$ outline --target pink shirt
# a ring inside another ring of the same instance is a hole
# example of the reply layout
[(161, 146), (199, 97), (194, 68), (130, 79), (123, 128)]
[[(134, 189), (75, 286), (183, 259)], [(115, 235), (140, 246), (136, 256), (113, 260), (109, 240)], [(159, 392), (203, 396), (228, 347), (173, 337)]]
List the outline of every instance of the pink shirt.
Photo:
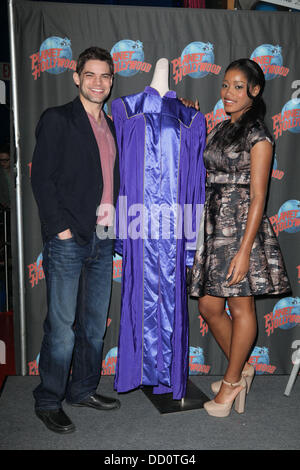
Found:
[(114, 213), (113, 204), (113, 175), (116, 153), (115, 142), (105, 118), (102, 109), (101, 112), (101, 119), (99, 124), (91, 114), (87, 113), (98, 145), (100, 156), (103, 181), (103, 189), (102, 198), (97, 213), (97, 223), (106, 226), (112, 226)]

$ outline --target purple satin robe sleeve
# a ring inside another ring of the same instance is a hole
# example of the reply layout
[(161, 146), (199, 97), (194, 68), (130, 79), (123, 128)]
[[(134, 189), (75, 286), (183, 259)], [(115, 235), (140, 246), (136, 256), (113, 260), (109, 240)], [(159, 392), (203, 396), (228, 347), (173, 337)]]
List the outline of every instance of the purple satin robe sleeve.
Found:
[(205, 200), (205, 187), (206, 171), (203, 160), (203, 154), (206, 143), (206, 127), (205, 118), (200, 112), (195, 118), (191, 128), (190, 157), (190, 163), (188, 179), (187, 195), (187, 199), (186, 203), (190, 206), (192, 217), (188, 217), (188, 224), (192, 225), (188, 230), (191, 236), (186, 242), (186, 266), (191, 267), (193, 264), (196, 248), (197, 239), (200, 222), (201, 217)]
[(122, 214), (122, 198), (125, 194), (125, 183), (124, 178), (123, 163), (124, 159), (122, 153), (124, 150), (123, 141), (123, 137), (124, 119), (126, 119), (126, 113), (123, 102), (120, 97), (112, 102), (111, 106), (112, 116), (116, 131), (118, 149), (119, 151), (119, 158), (120, 180), (120, 189), (116, 207), (116, 218), (115, 227), (116, 231), (115, 250), (118, 254), (123, 255), (123, 241), (121, 236), (120, 223), (122, 223), (123, 218), (124, 214)]

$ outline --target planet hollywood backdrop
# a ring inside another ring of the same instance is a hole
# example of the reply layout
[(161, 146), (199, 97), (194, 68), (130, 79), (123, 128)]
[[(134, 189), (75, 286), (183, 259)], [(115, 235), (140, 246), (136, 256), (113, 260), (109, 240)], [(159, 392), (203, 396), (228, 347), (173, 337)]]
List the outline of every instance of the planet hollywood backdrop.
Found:
[[(17, 0), (12, 3), (15, 33), (17, 94), (19, 111), (23, 225), (26, 329), (26, 372), (31, 375), (38, 374), (38, 362), (42, 333), (42, 326), (46, 311), (45, 281), (42, 266), (42, 246), (37, 208), (32, 194), (30, 182), (31, 159), (35, 143), (34, 133), (39, 116), (46, 108), (71, 101), (77, 93), (72, 77), (79, 53), (93, 44), (111, 50), (116, 72), (112, 94), (105, 108), (110, 114), (110, 103), (114, 98), (142, 91), (151, 82), (156, 60), (167, 57), (170, 64), (170, 88), (176, 91), (178, 96), (199, 100), (202, 112), (206, 117), (208, 133), (219, 121), (227, 118), (220, 100), (220, 87), (225, 68), (230, 61), (243, 57), (251, 58), (260, 64), (266, 76), (265, 98), (268, 110), (266, 122), (275, 139), (276, 149), (270, 183), (267, 213), (281, 245), (293, 291), (289, 296), (257, 298), (256, 303), (259, 331), (250, 359), (259, 374), (289, 374), (292, 367), (292, 347), (300, 341), (300, 260), (299, 256), (300, 226), (300, 203), (299, 184), (300, 162), (300, 112), (299, 13), (183, 9), (171, 8), (130, 7), (45, 3)], [(189, 299), (190, 327), (190, 374), (223, 374), (227, 362), (198, 311), (196, 300)], [(117, 354), (122, 266), (122, 257), (114, 256), (113, 288), (105, 341), (102, 368), (102, 375), (114, 374)], [(20, 362), (19, 339), (19, 299), (14, 300), (17, 366)]]

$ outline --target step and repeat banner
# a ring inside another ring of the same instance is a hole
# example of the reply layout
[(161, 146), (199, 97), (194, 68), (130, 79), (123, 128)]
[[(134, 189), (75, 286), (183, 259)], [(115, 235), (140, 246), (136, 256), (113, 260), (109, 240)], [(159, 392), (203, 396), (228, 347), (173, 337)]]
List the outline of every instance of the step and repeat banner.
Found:
[[(27, 361), (29, 375), (37, 375), (43, 323), (46, 313), (46, 296), (44, 275), (42, 265), (42, 244), (37, 206), (33, 197), (30, 183), (31, 161), (35, 143), (35, 127), (42, 112), (47, 108), (71, 101), (78, 94), (72, 78), (78, 56), (85, 48), (96, 45), (111, 51), (115, 66), (115, 78), (111, 97), (105, 106), (109, 115), (111, 101), (118, 97), (142, 91), (151, 81), (157, 60), (164, 57), (169, 60), (170, 86), (181, 97), (199, 100), (201, 109), (206, 118), (208, 133), (222, 120), (227, 119), (220, 98), (220, 88), (226, 66), (233, 60), (244, 57), (257, 61), (264, 71), (266, 80), (265, 100), (267, 105), (266, 123), (274, 137), (276, 144), (267, 208), (267, 212), (282, 249), (293, 291), (289, 296), (258, 298), (256, 303), (259, 331), (250, 359), (259, 374), (289, 374), (292, 368), (292, 354), (300, 344), (300, 242), (300, 196), (299, 185), (300, 163), (300, 39), (299, 35), (300, 13), (140, 7), (127, 7), (74, 4), (60, 4), (15, 0), (13, 10), (14, 14), (20, 131), (20, 148), (22, 165), (24, 250)], [(224, 373), (227, 362), (198, 311), (196, 300), (189, 299), (190, 330), (190, 374), (217, 375)], [(102, 366), (102, 375), (115, 374), (118, 340), (122, 270), (122, 258), (115, 255), (112, 296), (107, 325)], [(18, 310), (15, 306), (15, 323), (18, 323)]]

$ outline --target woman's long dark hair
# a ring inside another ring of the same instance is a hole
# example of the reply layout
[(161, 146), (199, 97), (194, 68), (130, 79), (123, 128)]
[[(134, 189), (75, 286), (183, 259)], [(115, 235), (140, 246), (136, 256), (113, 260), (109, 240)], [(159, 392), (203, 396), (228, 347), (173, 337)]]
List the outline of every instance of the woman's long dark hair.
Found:
[[(235, 123), (228, 126), (223, 126), (218, 136), (218, 141), (222, 148), (230, 146), (237, 147), (238, 150), (244, 147), (244, 143), (249, 131), (258, 119), (263, 121), (266, 113), (266, 107), (262, 97), (265, 85), (265, 79), (264, 74), (260, 66), (255, 62), (249, 59), (239, 59), (229, 64), (225, 72), (234, 69), (238, 69), (244, 74), (247, 79), (247, 96), (252, 99), (252, 105)], [(251, 95), (250, 89), (256, 86), (259, 85), (260, 90), (257, 96), (255, 97)]]

